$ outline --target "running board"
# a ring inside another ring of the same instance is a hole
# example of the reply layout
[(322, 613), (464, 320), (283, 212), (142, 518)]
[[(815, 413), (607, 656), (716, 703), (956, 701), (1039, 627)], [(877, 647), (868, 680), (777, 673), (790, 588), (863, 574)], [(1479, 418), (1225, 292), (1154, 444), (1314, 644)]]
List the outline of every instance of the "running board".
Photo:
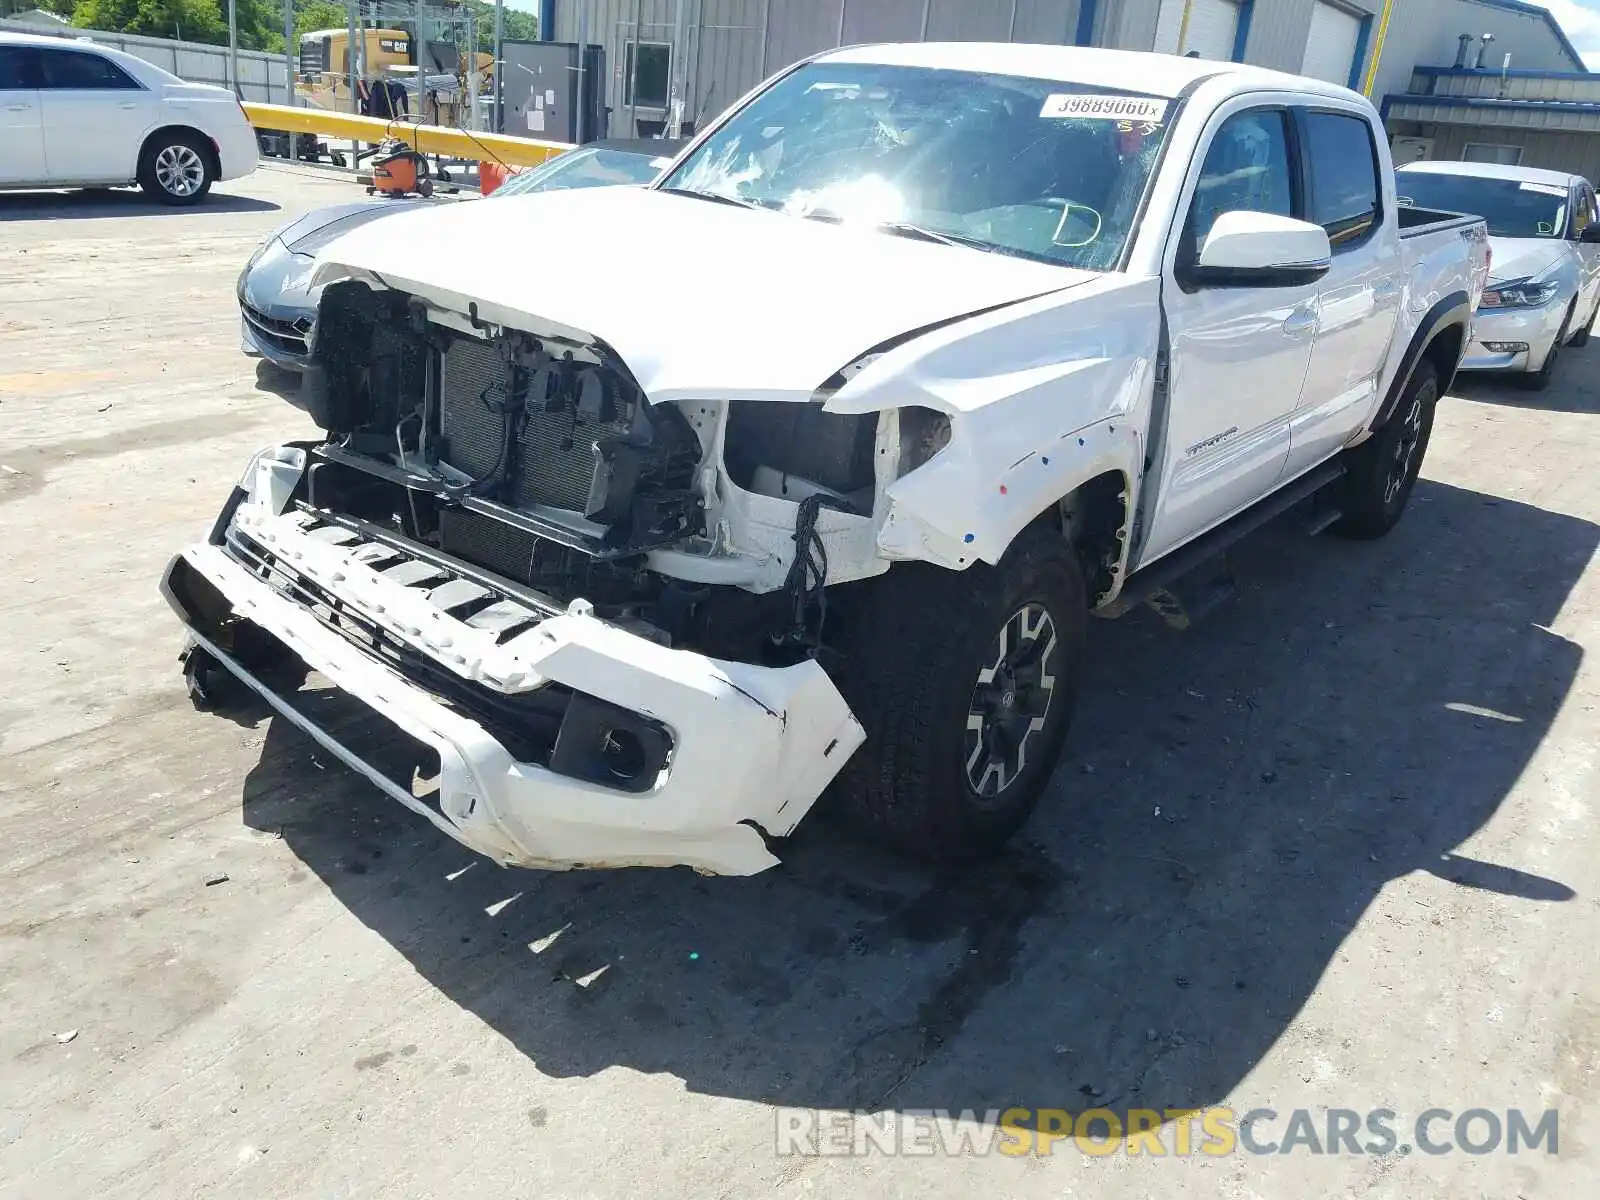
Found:
[[(1230, 546), (1321, 490), (1345, 474), (1344, 464), (1336, 458), (1299, 477), (1211, 531), (1131, 575), (1115, 599), (1096, 611), (1096, 615), (1111, 618), (1122, 616), (1143, 604), (1153, 602), (1169, 623), (1174, 623), (1167, 614), (1174, 598), (1171, 590), (1178, 581), (1221, 554)], [(1203, 608), (1213, 608), (1215, 603), (1206, 603)]]

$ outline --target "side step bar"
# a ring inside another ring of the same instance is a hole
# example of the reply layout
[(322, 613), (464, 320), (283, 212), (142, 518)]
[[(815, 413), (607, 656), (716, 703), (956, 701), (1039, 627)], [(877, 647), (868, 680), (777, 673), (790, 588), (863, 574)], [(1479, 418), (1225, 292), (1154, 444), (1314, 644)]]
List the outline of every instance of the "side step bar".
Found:
[(1157, 599), (1175, 582), (1221, 554), (1230, 546), (1345, 475), (1345, 465), (1336, 458), (1299, 477), (1211, 531), (1131, 575), (1114, 601), (1097, 611), (1097, 615), (1109, 618), (1122, 616), (1139, 606)]

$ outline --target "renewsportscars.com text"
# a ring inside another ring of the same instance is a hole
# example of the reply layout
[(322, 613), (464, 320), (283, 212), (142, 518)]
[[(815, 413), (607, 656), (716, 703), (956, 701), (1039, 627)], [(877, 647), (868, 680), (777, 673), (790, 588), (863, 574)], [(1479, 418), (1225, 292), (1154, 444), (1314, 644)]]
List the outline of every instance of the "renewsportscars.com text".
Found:
[(1559, 1116), (1556, 1110), (1433, 1107), (1406, 1118), (1387, 1108), (1360, 1110), (1345, 1108), (1277, 1110), (1266, 1106), (1241, 1111), (1226, 1107), (1111, 1110), (1103, 1107), (1079, 1111), (1015, 1107), (1003, 1110), (906, 1110), (877, 1113), (778, 1108), (775, 1114), (775, 1152), (780, 1156), (1045, 1156), (1074, 1149), (1090, 1156), (1121, 1154), (1156, 1157), (1251, 1155), (1336, 1155), (1559, 1154)]

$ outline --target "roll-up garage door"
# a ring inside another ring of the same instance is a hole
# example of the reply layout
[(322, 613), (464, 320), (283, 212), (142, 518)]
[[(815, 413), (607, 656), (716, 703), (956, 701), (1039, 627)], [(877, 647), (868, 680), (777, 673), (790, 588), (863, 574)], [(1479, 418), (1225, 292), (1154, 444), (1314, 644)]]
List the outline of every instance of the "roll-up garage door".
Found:
[(1154, 49), (1159, 52), (1181, 55), (1193, 49), (1203, 58), (1228, 62), (1232, 58), (1239, 19), (1239, 5), (1231, 0), (1190, 0), (1187, 30), (1183, 28), (1185, 0), (1161, 0)]
[(1349, 81), (1361, 27), (1360, 18), (1342, 9), (1319, 0), (1313, 7), (1310, 29), (1301, 68), (1304, 75), (1345, 86)]

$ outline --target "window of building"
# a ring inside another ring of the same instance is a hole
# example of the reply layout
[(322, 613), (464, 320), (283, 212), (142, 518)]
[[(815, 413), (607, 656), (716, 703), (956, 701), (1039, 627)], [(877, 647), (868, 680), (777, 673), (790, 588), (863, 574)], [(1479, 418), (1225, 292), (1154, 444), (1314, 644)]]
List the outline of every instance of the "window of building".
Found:
[(1492, 163), (1502, 165), (1519, 165), (1522, 154), (1522, 147), (1513, 145), (1473, 142), (1465, 144), (1460, 161)]
[(636, 42), (629, 40), (624, 47), (624, 105), (664, 108), (668, 105), (670, 82), (671, 44), (662, 42)]
[(1357, 116), (1323, 112), (1306, 113), (1306, 151), (1312, 168), (1308, 219), (1324, 226), (1335, 249), (1364, 237), (1378, 221), (1380, 193), (1374, 144), (1370, 123)]
[(1192, 203), (1190, 222), (1191, 253), (1197, 253), (1218, 216), (1229, 211), (1247, 211), (1295, 216), (1294, 192), (1285, 116), (1283, 110), (1250, 110), (1228, 117), (1217, 131), (1207, 151)]
[(84, 52), (47, 49), (42, 54), (44, 80), (43, 87), (50, 89), (96, 90), (119, 90), (136, 89), (139, 85), (120, 67), (103, 56)]

